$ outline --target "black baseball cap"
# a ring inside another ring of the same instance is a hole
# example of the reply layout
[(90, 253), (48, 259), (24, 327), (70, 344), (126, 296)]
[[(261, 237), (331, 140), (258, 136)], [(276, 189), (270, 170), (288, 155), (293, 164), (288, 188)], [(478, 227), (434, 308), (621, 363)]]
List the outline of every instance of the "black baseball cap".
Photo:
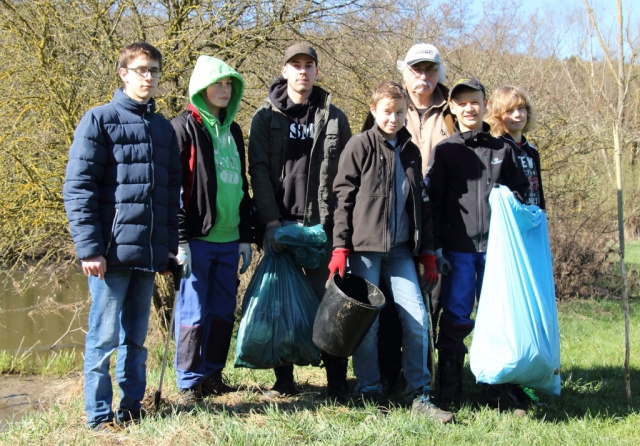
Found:
[(287, 48), (284, 54), (283, 65), (286, 65), (288, 61), (297, 55), (302, 54), (307, 55), (314, 59), (317, 65), (318, 61), (317, 54), (314, 48), (308, 44), (304, 43), (297, 43), (292, 45)]
[(483, 94), (486, 98), (486, 92), (484, 87), (477, 78), (461, 78), (452, 87), (449, 92), (449, 101), (453, 96), (455, 91), (461, 87), (466, 87), (471, 89), (476, 90), (482, 91)]

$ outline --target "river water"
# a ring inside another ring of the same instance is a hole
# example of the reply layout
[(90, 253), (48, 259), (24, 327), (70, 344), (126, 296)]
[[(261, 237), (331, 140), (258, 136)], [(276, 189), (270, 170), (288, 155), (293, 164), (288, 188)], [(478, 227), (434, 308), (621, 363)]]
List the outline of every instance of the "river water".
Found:
[(67, 283), (57, 289), (49, 285), (35, 285), (22, 294), (18, 294), (6, 279), (6, 273), (0, 273), (0, 296), (0, 350), (7, 350), (13, 353), (23, 352), (30, 349), (35, 352), (49, 351), (54, 344), (56, 349), (78, 347), (84, 345), (85, 334), (89, 304), (89, 295), (86, 277), (80, 272), (71, 276)]

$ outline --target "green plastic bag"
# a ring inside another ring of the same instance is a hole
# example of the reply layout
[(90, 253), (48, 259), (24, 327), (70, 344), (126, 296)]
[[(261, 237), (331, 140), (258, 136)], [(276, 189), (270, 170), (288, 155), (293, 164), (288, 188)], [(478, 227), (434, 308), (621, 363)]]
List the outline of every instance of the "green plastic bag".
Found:
[(312, 341), (312, 330), (319, 303), (307, 279), (299, 266), (295, 264), (290, 253), (286, 252), (264, 256), (255, 272), (244, 296), (242, 316), (237, 337), (235, 366), (259, 369), (270, 368), (286, 365), (310, 365), (318, 366), (320, 362), (320, 351)]
[(275, 233), (275, 238), (276, 242), (287, 245), (287, 249), (293, 254), (295, 262), (300, 266), (304, 268), (313, 269), (325, 266), (328, 248), (327, 245), (327, 236), (321, 224), (309, 227), (298, 224), (291, 224), (279, 228)]

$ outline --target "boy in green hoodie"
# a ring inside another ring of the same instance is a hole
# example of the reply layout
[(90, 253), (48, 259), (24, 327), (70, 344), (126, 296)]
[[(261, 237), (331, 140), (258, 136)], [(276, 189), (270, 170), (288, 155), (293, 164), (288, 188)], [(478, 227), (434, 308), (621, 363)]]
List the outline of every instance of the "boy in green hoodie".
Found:
[(223, 382), (222, 370), (225, 365), (233, 329), (236, 302), (238, 261), (241, 256), (243, 263), (240, 273), (244, 273), (250, 264), (252, 236), (250, 215), (251, 201), (248, 191), (243, 136), (239, 125), (234, 121), (244, 90), (244, 80), (234, 69), (219, 59), (208, 56), (199, 56), (189, 83), (190, 102), (186, 110), (172, 121), (178, 140), (183, 175), (179, 227), (180, 244), (177, 259), (183, 267), (184, 275), (176, 304), (175, 333), (177, 344), (175, 362), (178, 386), (183, 404), (190, 404), (207, 396), (220, 394), (234, 390)]

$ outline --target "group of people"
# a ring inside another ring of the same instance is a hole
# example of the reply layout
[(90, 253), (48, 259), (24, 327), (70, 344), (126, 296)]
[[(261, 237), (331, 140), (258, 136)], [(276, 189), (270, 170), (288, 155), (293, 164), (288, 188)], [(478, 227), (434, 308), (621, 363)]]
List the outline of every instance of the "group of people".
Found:
[[(353, 136), (345, 113), (331, 103), (331, 94), (316, 85), (319, 57), (312, 46), (298, 42), (285, 50), (280, 74), (270, 85), (267, 98), (253, 116), (246, 151), (241, 127), (234, 121), (244, 92), (244, 78), (221, 59), (200, 55), (190, 76), (188, 108), (170, 122), (155, 112), (154, 96), (162, 71), (162, 54), (148, 43), (138, 42), (123, 49), (116, 68), (122, 83), (110, 103), (88, 110), (78, 125), (69, 155), (63, 194), (71, 232), (92, 297), (85, 351), (85, 409), (89, 429), (112, 429), (140, 419), (145, 413), (141, 403), (146, 385), (146, 337), (155, 272), (167, 274), (173, 263), (182, 265), (183, 275), (175, 309), (176, 369), (180, 397), (186, 404), (234, 390), (222, 378), (233, 331), (239, 261), (244, 274), (252, 259), (251, 243), (258, 243), (267, 255), (279, 255), (287, 248), (274, 239), (278, 227), (294, 224), (324, 226), (329, 255), (322, 267), (303, 271), (319, 300), (324, 294), (328, 275), (351, 273), (387, 289), (398, 315), (401, 343), (398, 361), (406, 384), (402, 395), (415, 413), (446, 424), (455, 416), (435, 404), (460, 402), (466, 337), (474, 327), (470, 315), (482, 284), (489, 225), (488, 195), (495, 184), (507, 185), (521, 201), (544, 208), (538, 151), (522, 135), (536, 122), (527, 93), (516, 87), (501, 87), (487, 104), (484, 86), (475, 78), (461, 79), (449, 90), (444, 86), (446, 72), (437, 48), (429, 44), (415, 44), (398, 64), (405, 86), (385, 80), (372, 93), (369, 116), (361, 133)], [(356, 383), (353, 393), (347, 381), (347, 359), (321, 352), (327, 376), (327, 396), (338, 401), (380, 402), (388, 388), (377, 345), (385, 341), (377, 319), (352, 357)], [(439, 380), (434, 399), (428, 357), (428, 295), (438, 288), (441, 313), (437, 343)], [(271, 398), (297, 395), (293, 365), (274, 368), (275, 384), (264, 396)], [(109, 363), (113, 350), (118, 350), (115, 373), (120, 392), (119, 408), (113, 412)], [(256, 226), (263, 240), (255, 240)]]

